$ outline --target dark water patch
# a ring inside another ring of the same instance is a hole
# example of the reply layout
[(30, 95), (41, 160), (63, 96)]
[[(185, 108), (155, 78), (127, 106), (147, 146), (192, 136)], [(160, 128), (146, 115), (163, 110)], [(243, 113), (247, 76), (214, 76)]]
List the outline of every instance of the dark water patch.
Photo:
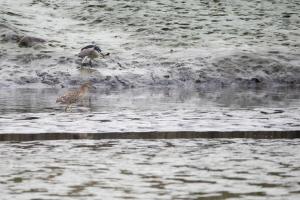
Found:
[(41, 119), (38, 117), (25, 117), (27, 118), (15, 119), (18, 120), (30, 120)]
[(108, 120), (105, 119), (101, 120), (97, 120), (102, 123), (108, 122), (111, 122), (111, 120)]
[(244, 181), (248, 179), (241, 177), (234, 177), (225, 176), (221, 177), (224, 179), (231, 180)]
[(279, 184), (271, 183), (249, 183), (249, 185), (253, 185), (262, 187), (267, 188), (282, 187), (287, 187), (289, 186)]
[(194, 193), (190, 195), (197, 196), (198, 196), (199, 199), (208, 200), (221, 200), (231, 198), (241, 198), (249, 196), (256, 196), (261, 197), (266, 196), (266, 194), (265, 192), (261, 192), (243, 193), (233, 193), (224, 191), (224, 192), (215, 193), (215, 194), (208, 193), (204, 193), (198, 192), (200, 193)]
[(284, 111), (282, 110), (273, 110), (275, 111), (271, 112), (260, 111), (260, 113), (265, 114), (278, 114), (276, 113), (280, 114), (278, 113), (284, 113)]
[[(54, 140), (77, 139), (138, 139), (175, 139), (182, 138), (186, 139), (191, 138), (242, 138), (265, 139), (280, 139), (284, 138), (289, 139), (293, 139), (300, 138), (300, 131), (239, 131), (225, 132), (209, 131), (207, 132), (180, 131), (176, 132), (124, 132), (118, 133), (114, 132), (106, 133), (37, 133), (33, 134), (25, 133), (0, 133), (0, 141), (23, 141), (46, 140)], [(279, 176), (282, 174), (274, 172), (273, 176), (274, 174)]]
[(196, 183), (205, 183), (209, 184), (213, 184), (217, 183), (213, 181), (199, 180), (192, 180), (181, 178), (173, 178), (175, 179), (170, 179), (171, 181), (182, 182), (183, 184)]

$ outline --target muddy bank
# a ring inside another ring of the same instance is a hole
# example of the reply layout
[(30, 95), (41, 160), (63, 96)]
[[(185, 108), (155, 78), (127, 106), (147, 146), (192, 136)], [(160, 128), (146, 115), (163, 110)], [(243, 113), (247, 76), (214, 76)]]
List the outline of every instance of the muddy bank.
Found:
[[(214, 2), (174, 2), (169, 4), (163, 1), (141, 4), (135, 1), (90, 2), (80, 1), (71, 4), (63, 1), (54, 2), (46, 0), (35, 2), (25, 0), (11, 3), (7, 2), (1, 3), (0, 13), (4, 13), (0, 19), (1, 42), (0, 51), (0, 87), (65, 87), (77, 85), (89, 80), (101, 87), (114, 88), (123, 88), (165, 86), (205, 88), (241, 87), (245, 88), (286, 86), (291, 87), (300, 86), (300, 66), (299, 35), (297, 31), (299, 27), (299, 16), (294, 14), (299, 12), (299, 5), (295, 2), (277, 2), (273, 4), (260, 2), (247, 2), (243, 0), (236, 0), (230, 4), (222, 1)], [(96, 60), (92, 69), (88, 67), (81, 68), (81, 61), (77, 55), (80, 49), (91, 42), (95, 42), (106, 52), (110, 53), (109, 57)]]
[[(49, 47), (41, 49), (29, 49), (20, 48), (15, 44), (9, 44), (7, 49), (2, 50), (0, 67), (2, 79), (0, 83), (2, 87), (36, 87), (42, 84), (42, 87), (67, 87), (71, 85), (79, 85), (88, 80), (101, 87), (120, 88), (176, 86), (182, 87), (201, 88), (208, 88), (242, 87), (246, 88), (283, 86), (296, 87), (300, 86), (300, 65), (299, 54), (294, 54), (279, 52), (245, 52), (237, 50), (230, 51), (224, 55), (219, 55), (213, 50), (210, 55), (202, 55), (196, 52), (203, 52), (207, 49), (202, 49), (184, 50), (170, 53), (166, 52), (159, 58), (153, 56), (148, 59), (142, 55), (143, 60), (130, 59), (124, 59), (113, 53), (108, 57), (101, 60), (97, 60), (92, 63), (94, 67), (82, 66), (81, 61), (76, 55), (66, 52), (57, 52)], [(193, 59), (186, 56), (191, 53), (195, 54)]]

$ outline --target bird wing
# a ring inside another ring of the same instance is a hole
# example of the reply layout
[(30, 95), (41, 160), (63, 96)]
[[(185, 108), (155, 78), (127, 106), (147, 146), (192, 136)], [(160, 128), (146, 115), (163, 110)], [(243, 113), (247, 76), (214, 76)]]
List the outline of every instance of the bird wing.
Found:
[(96, 46), (94, 45), (89, 45), (87, 46), (86, 46), (81, 49), (81, 51), (85, 49), (95, 48), (94, 47)]
[(80, 96), (78, 91), (71, 91), (67, 93), (62, 96), (58, 97), (56, 101), (57, 103), (70, 104), (75, 103), (79, 100)]
[(90, 55), (94, 50), (95, 49), (90, 48), (85, 49), (81, 50), (81, 52), (77, 55), (82, 58), (83, 58)]

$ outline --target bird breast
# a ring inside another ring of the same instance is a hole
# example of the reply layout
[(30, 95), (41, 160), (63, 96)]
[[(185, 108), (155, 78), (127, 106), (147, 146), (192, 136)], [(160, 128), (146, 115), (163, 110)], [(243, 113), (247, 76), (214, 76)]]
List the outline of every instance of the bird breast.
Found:
[(70, 104), (78, 102), (82, 96), (80, 93), (81, 92), (76, 91), (74, 92), (70, 92), (58, 98), (57, 98), (56, 102), (59, 103), (66, 104)]
[(97, 58), (99, 55), (99, 53), (95, 50), (93, 48), (89, 48), (87, 49), (83, 49), (78, 55), (78, 56), (83, 58), (84, 57), (88, 56), (90, 58)]

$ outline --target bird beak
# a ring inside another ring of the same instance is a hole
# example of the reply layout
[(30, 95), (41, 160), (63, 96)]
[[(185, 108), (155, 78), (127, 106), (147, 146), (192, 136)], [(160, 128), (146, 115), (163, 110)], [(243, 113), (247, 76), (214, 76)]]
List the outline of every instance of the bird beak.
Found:
[(91, 84), (89, 88), (92, 89), (96, 89), (96, 87), (92, 85)]

